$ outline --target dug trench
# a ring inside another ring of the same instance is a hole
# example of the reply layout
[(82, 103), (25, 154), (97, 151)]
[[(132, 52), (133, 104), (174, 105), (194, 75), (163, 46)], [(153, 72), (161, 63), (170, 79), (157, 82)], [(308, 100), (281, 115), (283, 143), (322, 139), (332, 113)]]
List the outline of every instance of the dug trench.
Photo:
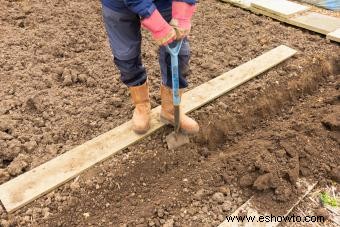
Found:
[[(339, 169), (339, 119), (333, 116), (339, 116), (339, 59), (319, 57), (304, 60), (305, 66), (297, 80), (288, 81), (284, 84), (274, 84), (266, 89), (262, 94), (247, 99), (236, 113), (224, 114), (226, 109), (220, 106), (214, 116), (201, 113), (196, 115), (202, 126), (201, 134), (194, 138), (192, 143), (175, 151), (170, 151), (163, 147), (159, 147), (154, 141), (162, 141), (162, 136), (153, 134), (148, 143), (142, 142), (134, 148), (128, 149), (121, 154), (123, 162), (119, 163), (110, 161), (87, 173), (58, 192), (58, 199), (48, 205), (54, 214), (44, 220), (36, 220), (36, 224), (50, 226), (88, 225), (135, 226), (208, 226), (215, 226), (252, 195), (263, 195), (258, 208), (275, 215), (286, 211), (295, 200), (298, 193), (296, 183), (298, 177), (306, 177), (318, 180), (338, 179)], [(143, 154), (128, 156), (133, 149), (138, 149)], [(63, 194), (71, 190), (71, 199), (65, 200)], [(165, 129), (164, 136), (171, 129)]]

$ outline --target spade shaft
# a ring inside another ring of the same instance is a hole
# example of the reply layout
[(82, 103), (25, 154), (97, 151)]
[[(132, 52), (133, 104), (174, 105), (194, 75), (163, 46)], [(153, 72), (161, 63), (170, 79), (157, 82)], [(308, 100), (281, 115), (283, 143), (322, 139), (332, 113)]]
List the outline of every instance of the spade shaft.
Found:
[(174, 124), (175, 132), (178, 133), (180, 128), (180, 105), (181, 99), (179, 93), (179, 72), (178, 55), (182, 45), (183, 40), (179, 40), (181, 41), (176, 41), (166, 46), (166, 51), (170, 54), (171, 58), (171, 62), (172, 82), (172, 86), (173, 100), (175, 121)]
[(176, 41), (171, 44), (167, 45), (166, 48), (167, 52), (170, 54), (171, 58), (172, 85), (172, 90), (174, 110), (174, 132), (168, 135), (166, 139), (168, 146), (169, 149), (174, 149), (185, 144), (189, 142), (189, 140), (188, 136), (180, 132), (180, 108), (181, 98), (179, 94), (179, 71), (178, 56), (183, 40), (179, 40), (181, 41)]

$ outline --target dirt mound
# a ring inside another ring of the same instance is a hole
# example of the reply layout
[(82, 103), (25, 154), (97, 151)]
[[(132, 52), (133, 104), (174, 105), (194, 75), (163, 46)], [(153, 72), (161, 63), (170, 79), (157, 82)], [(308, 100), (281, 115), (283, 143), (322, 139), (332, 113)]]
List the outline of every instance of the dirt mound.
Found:
[[(274, 127), (272, 132), (269, 135), (268, 132), (257, 135), (256, 145), (248, 144), (239, 149), (248, 149), (247, 155), (242, 158), (242, 163), (238, 162), (239, 158), (227, 160), (227, 164), (236, 170), (241, 169), (245, 169), (244, 164), (248, 163), (247, 171), (238, 174), (240, 187), (251, 187), (255, 189), (271, 195), (271, 196), (266, 195), (270, 205), (273, 201), (284, 202), (291, 200), (296, 193), (296, 185), (297, 179), (301, 176), (307, 177), (311, 175), (315, 166), (311, 165), (313, 159), (317, 159), (324, 154), (324, 150), (304, 136), (296, 132), (303, 130), (303, 122), (297, 121), (293, 121), (286, 125), (281, 125), (282, 128), (291, 128), (291, 130), (281, 131), (279, 127)], [(328, 59), (322, 57), (306, 62), (306, 70), (304, 70), (298, 80), (289, 81), (285, 84), (275, 85), (266, 90), (269, 92), (262, 93), (259, 97), (247, 100), (239, 110), (237, 115), (230, 114), (226, 116), (221, 116), (217, 119), (210, 119), (209, 124), (203, 126), (201, 134), (196, 138), (196, 142), (207, 146), (212, 150), (226, 143), (236, 143), (237, 135), (241, 135), (245, 131), (255, 128), (288, 109), (294, 108), (294, 103), (298, 100), (307, 95), (312, 94), (319, 88), (320, 83), (334, 77), (334, 72), (333, 58)], [(329, 109), (330, 113), (321, 120), (326, 129), (332, 131), (329, 133), (338, 133), (339, 117), (339, 105), (331, 105)], [(226, 183), (230, 183), (230, 179), (235, 178), (235, 170), (225, 177)], [(323, 164), (323, 166), (330, 176), (330, 167)], [(333, 171), (336, 179), (336, 170)], [(279, 208), (274, 212), (279, 212)], [(278, 129), (274, 134), (275, 128)], [(314, 127), (310, 130), (316, 130)], [(337, 97), (333, 95), (333, 99)]]

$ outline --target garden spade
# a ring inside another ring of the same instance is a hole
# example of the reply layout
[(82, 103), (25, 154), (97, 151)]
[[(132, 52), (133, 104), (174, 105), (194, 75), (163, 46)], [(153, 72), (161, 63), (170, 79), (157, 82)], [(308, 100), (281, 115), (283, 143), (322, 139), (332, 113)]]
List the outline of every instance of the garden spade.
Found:
[(166, 46), (166, 51), (170, 54), (171, 58), (172, 83), (173, 102), (174, 108), (174, 132), (173, 132), (166, 137), (167, 144), (169, 149), (174, 149), (187, 143), (189, 143), (189, 139), (188, 136), (180, 131), (180, 105), (181, 99), (179, 93), (179, 76), (178, 55), (182, 45), (183, 40), (180, 40)]

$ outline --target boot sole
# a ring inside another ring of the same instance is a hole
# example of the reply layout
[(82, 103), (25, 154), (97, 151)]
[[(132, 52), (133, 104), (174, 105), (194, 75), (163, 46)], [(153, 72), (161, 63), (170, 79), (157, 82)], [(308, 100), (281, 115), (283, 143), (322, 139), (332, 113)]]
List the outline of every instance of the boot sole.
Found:
[(148, 132), (150, 128), (150, 126), (147, 128), (142, 130), (134, 129), (133, 130), (136, 134), (140, 134), (140, 135), (144, 134)]

